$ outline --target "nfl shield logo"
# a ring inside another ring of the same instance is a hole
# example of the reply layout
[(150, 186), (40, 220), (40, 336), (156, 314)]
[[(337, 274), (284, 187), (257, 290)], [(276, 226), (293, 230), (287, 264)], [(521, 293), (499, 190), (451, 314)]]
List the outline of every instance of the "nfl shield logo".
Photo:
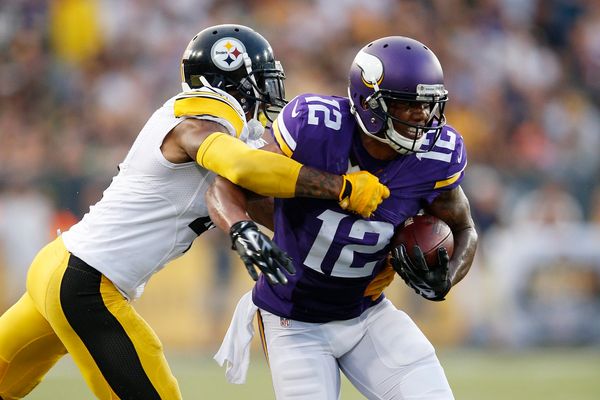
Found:
[(291, 320), (290, 320), (286, 318), (280, 317), (280, 326), (284, 328), (288, 328), (291, 324)]

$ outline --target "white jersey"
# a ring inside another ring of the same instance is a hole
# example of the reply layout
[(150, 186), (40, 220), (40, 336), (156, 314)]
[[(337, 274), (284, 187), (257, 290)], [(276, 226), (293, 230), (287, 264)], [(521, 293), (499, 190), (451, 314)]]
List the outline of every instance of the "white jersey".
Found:
[(232, 97), (217, 89), (202, 89), (183, 93), (170, 99), (153, 114), (141, 131), (123, 162), (119, 166), (119, 171), (97, 204), (93, 205), (83, 219), (62, 235), (67, 249), (111, 280), (120, 291), (130, 299), (135, 299), (141, 295), (147, 280), (168, 262), (180, 256), (187, 250), (198, 235), (212, 227), (208, 214), (204, 194), (216, 175), (200, 166), (194, 161), (175, 165), (164, 158), (160, 148), (167, 133), (187, 117), (212, 120), (226, 127), (230, 134), (248, 141), (248, 128), (240, 104)]

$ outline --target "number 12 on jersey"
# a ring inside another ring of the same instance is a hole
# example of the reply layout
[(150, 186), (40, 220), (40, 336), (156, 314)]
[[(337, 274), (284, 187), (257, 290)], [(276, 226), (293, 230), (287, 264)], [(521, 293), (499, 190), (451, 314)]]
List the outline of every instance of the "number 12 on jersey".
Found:
[[(365, 277), (371, 275), (375, 266), (379, 260), (375, 260), (368, 262), (360, 262), (355, 258), (355, 253), (373, 254), (383, 249), (389, 243), (394, 231), (394, 226), (390, 223), (382, 221), (355, 220), (346, 236), (341, 233), (339, 228), (342, 221), (351, 216), (331, 210), (326, 210), (317, 217), (322, 222), (321, 227), (304, 262), (307, 267), (324, 274), (326, 270), (331, 270), (330, 276), (349, 278)], [(348, 243), (343, 246), (332, 267), (324, 265), (325, 257), (335, 242), (349, 242), (353, 243)], [(377, 239), (373, 244), (373, 234), (368, 241), (367, 233), (375, 234)]]

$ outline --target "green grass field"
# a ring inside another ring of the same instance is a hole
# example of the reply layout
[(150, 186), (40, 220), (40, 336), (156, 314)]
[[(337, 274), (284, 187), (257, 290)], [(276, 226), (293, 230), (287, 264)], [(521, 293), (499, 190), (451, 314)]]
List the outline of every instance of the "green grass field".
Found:
[[(600, 349), (556, 350), (543, 349), (535, 351), (507, 352), (464, 350), (443, 351), (439, 353), (457, 400), (600, 400)], [(208, 357), (170, 356), (171, 366), (180, 383), (184, 399), (222, 399), (265, 400), (274, 398), (271, 386), (269, 372), (260, 352), (253, 352), (251, 366), (247, 383), (243, 385), (233, 385), (226, 383), (223, 371)], [(70, 359), (66, 358), (59, 363), (27, 398), (33, 400), (77, 400), (94, 399)], [(346, 400), (364, 399), (357, 391), (344, 381), (341, 399)]]

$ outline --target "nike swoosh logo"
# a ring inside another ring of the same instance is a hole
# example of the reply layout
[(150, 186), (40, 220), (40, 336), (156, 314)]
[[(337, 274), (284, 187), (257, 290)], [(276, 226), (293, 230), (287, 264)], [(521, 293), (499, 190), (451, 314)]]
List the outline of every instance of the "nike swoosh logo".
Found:
[(296, 118), (299, 114), (298, 110), (297, 112), (297, 107), (300, 101), (301, 100), (297, 100), (291, 112), (291, 114), (292, 118)]

